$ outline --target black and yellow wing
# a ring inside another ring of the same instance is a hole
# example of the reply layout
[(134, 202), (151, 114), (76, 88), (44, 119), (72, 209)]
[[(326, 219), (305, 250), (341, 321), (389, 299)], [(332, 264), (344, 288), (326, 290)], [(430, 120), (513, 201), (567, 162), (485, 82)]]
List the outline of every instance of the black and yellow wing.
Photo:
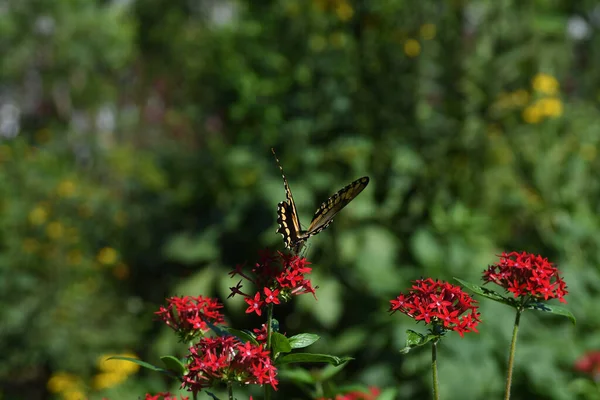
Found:
[(278, 214), (277, 222), (279, 226), (278, 230), (275, 232), (282, 234), (285, 247), (295, 251), (296, 243), (300, 243), (301, 227), (292, 193), (282, 167), (275, 153), (274, 148), (272, 150), (282, 175), (286, 197), (286, 201), (278, 204), (277, 216)]

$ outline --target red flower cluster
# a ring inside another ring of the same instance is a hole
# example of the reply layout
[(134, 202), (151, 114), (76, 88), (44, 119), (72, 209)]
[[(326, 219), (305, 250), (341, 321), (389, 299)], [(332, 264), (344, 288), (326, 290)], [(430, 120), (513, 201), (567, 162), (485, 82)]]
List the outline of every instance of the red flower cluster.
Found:
[(176, 395), (172, 395), (168, 392), (162, 392), (155, 395), (147, 394), (146, 395), (144, 399), (145, 400), (189, 400), (189, 396), (181, 396), (179, 399)]
[(368, 393), (358, 391), (354, 391), (344, 394), (336, 395), (335, 399), (321, 397), (316, 400), (376, 400), (381, 392), (380, 388), (371, 387)]
[(218, 310), (224, 307), (218, 300), (207, 297), (200, 296), (196, 297), (185, 296), (183, 297), (174, 297), (167, 299), (168, 305), (166, 308), (161, 306), (158, 312), (155, 312), (163, 322), (181, 335), (183, 339), (187, 341), (191, 338), (204, 333), (210, 329), (206, 322), (209, 322), (214, 325), (224, 324), (224, 315)]
[(238, 265), (230, 274), (231, 278), (238, 275), (253, 283), (257, 291), (252, 295), (241, 291), (242, 286), (241, 281), (234, 287), (230, 287), (232, 297), (237, 294), (243, 295), (248, 306), (246, 313), (254, 312), (260, 316), (264, 307), (269, 304), (280, 304), (280, 300), (289, 301), (291, 297), (307, 293), (315, 294), (315, 290), (312, 286), (310, 280), (305, 279), (305, 274), (311, 273), (310, 263), (304, 258), (294, 255), (289, 255), (279, 252), (274, 254), (267, 250), (259, 254), (260, 259), (250, 271), (244, 271), (244, 265)]
[(477, 332), (476, 327), (480, 321), (476, 303), (470, 296), (459, 287), (446, 282), (438, 281), (429, 278), (416, 281), (407, 295), (401, 294), (395, 299), (390, 301), (390, 312), (399, 311), (413, 318), (417, 321), (424, 321), (428, 324), (432, 323), (437, 327), (458, 332), (462, 337), (464, 333), (472, 331)]
[(495, 264), (490, 266), (484, 271), (483, 279), (486, 283), (491, 282), (495, 283), (502, 287), (507, 291), (513, 294), (515, 298), (519, 297), (530, 296), (534, 298), (547, 300), (550, 298), (558, 298), (561, 302), (566, 303), (563, 297), (568, 294), (564, 280), (559, 275), (559, 271), (545, 258), (524, 252), (519, 254), (518, 252), (512, 252), (508, 253), (503, 253), (500, 257), (500, 261)]
[(182, 387), (186, 387), (190, 391), (197, 393), (204, 388), (208, 388), (220, 383), (228, 383), (232, 382), (244, 384), (270, 384), (276, 391), (278, 382), (276, 378), (277, 370), (271, 362), (268, 351), (263, 349), (263, 345), (256, 346), (250, 342), (243, 343), (232, 335), (214, 338), (203, 337), (197, 344), (190, 348), (190, 354), (187, 367), (190, 372), (183, 377)]
[(585, 373), (591, 376), (595, 381), (600, 381), (600, 351), (593, 351), (586, 354), (575, 362), (575, 370)]

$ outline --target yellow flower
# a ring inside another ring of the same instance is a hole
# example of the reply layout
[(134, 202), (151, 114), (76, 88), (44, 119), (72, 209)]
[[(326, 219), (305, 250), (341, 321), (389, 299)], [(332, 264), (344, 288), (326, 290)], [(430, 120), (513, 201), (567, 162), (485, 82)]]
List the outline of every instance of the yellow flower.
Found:
[(556, 117), (562, 115), (563, 111), (563, 105), (559, 98), (552, 97), (550, 98), (543, 98), (538, 101), (539, 107), (541, 109), (541, 113), (545, 116), (552, 117)]
[(42, 225), (47, 220), (48, 214), (48, 210), (44, 207), (40, 205), (38, 205), (30, 212), (28, 217), (31, 224), (34, 225)]
[(412, 39), (409, 39), (405, 41), (404, 46), (404, 51), (407, 56), (412, 57), (410, 58), (415, 57), (419, 55), (421, 51), (421, 47), (420, 43), (416, 40)]
[(88, 398), (87, 397), (83, 391), (76, 389), (78, 390), (71, 390), (63, 393), (62, 395), (64, 400), (85, 400)]
[(39, 248), (39, 243), (36, 239), (30, 238), (25, 238), (22, 245), (24, 251), (27, 253), (35, 253)]
[(78, 377), (72, 374), (64, 372), (58, 372), (51, 376), (47, 383), (47, 387), (50, 392), (55, 393), (62, 393), (71, 390), (78, 387), (80, 383), (80, 381)]
[(76, 249), (74, 250), (70, 250), (67, 254), (67, 262), (71, 265), (80, 265), (83, 259), (82, 253), (80, 250)]
[(335, 12), (338, 17), (340, 20), (345, 22), (349, 20), (353, 17), (354, 13), (354, 9), (352, 7), (348, 2), (344, 0), (345, 1), (340, 1), (336, 4), (335, 8)]
[(521, 107), (525, 106), (529, 100), (529, 93), (524, 89), (520, 89), (511, 93), (510, 97), (514, 106)]
[(121, 383), (128, 377), (123, 375), (110, 372), (104, 372), (98, 374), (94, 376), (93, 381), (93, 387), (98, 390), (108, 389), (117, 385)]
[(97, 259), (99, 263), (106, 265), (110, 265), (114, 264), (117, 260), (118, 256), (118, 254), (116, 250), (110, 247), (106, 247), (102, 249), (98, 252)]
[[(108, 360), (109, 357), (114, 356), (111, 354), (107, 354), (100, 356), (97, 360), (97, 365), (101, 372), (95, 376), (93, 384), (96, 389), (103, 389), (112, 387), (124, 381), (131, 375), (135, 373), (140, 369), (139, 365), (129, 361), (123, 360)], [(121, 356), (138, 359), (137, 355), (130, 353), (126, 353), (117, 355)]]
[(427, 24), (423, 24), (420, 28), (420, 34), (422, 39), (425, 40), (431, 40), (435, 38), (436, 32), (436, 27), (434, 24), (430, 23), (425, 23)]
[(49, 223), (46, 228), (46, 235), (51, 239), (55, 240), (61, 238), (63, 235), (65, 230), (62, 224), (59, 222), (54, 221), (54, 222)]
[(57, 192), (60, 197), (70, 197), (74, 194), (76, 187), (73, 181), (69, 180), (62, 180), (64, 181), (60, 182), (57, 188)]
[(557, 94), (559, 88), (559, 84), (557, 80), (552, 76), (548, 74), (540, 73), (535, 75), (532, 81), (532, 87), (537, 91), (547, 95), (553, 95)]
[(541, 120), (543, 115), (542, 114), (541, 110), (536, 104), (529, 106), (523, 111), (522, 115), (523, 119), (526, 123), (535, 124), (539, 123)]

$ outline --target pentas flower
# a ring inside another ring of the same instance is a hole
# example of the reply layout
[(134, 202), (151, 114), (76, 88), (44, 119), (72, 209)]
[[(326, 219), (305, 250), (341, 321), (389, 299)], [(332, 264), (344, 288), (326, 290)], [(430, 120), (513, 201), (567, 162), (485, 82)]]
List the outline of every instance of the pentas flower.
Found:
[(183, 396), (177, 397), (176, 395), (172, 395), (168, 392), (162, 392), (155, 395), (147, 394), (146, 395), (144, 399), (145, 400), (189, 400), (189, 396)]
[(256, 292), (252, 293), (245, 293), (241, 290), (243, 286), (241, 281), (234, 287), (230, 287), (232, 297), (238, 294), (244, 296), (248, 306), (246, 313), (255, 313), (260, 316), (265, 306), (269, 304), (278, 304), (282, 301), (289, 301), (291, 297), (307, 293), (315, 294), (315, 290), (309, 280), (304, 277), (312, 271), (307, 260), (296, 255), (288, 255), (280, 252), (274, 253), (266, 250), (259, 253), (259, 261), (251, 268), (247, 268), (243, 265), (239, 265), (230, 273), (230, 277), (240, 276), (254, 285)]
[(413, 318), (417, 321), (423, 321), (427, 324), (432, 324), (436, 333), (450, 330), (458, 332), (461, 337), (467, 332), (477, 332), (476, 327), (480, 321), (475, 300), (459, 287), (448, 283), (427, 278), (415, 281), (408, 294), (401, 294), (395, 299), (390, 301), (390, 312), (399, 311)]
[(589, 375), (596, 381), (600, 381), (600, 351), (593, 351), (586, 354), (582, 357), (577, 360), (574, 366), (575, 370), (582, 372)]
[(515, 298), (532, 298), (538, 300), (545, 299), (558, 298), (560, 302), (566, 303), (564, 296), (568, 293), (566, 289), (566, 284), (560, 276), (557, 268), (545, 258), (539, 255), (535, 255), (524, 252), (522, 253), (514, 252), (506, 253), (503, 252), (498, 263), (490, 266), (484, 271), (483, 280), (487, 283), (492, 282), (502, 287), (507, 291), (513, 294)]
[(272, 363), (269, 355), (269, 351), (265, 350), (262, 344), (257, 346), (250, 342), (243, 343), (233, 335), (213, 338), (204, 337), (197, 344), (190, 348), (190, 354), (187, 367), (189, 373), (183, 377), (182, 387), (197, 394), (202, 389), (212, 387), (220, 383), (260, 384), (270, 384), (276, 391), (278, 382), (276, 378), (277, 370)]
[(338, 395), (334, 398), (329, 398), (321, 397), (316, 400), (376, 400), (379, 396), (381, 392), (380, 388), (374, 387), (370, 387), (368, 393), (363, 392), (359, 391), (354, 391), (343, 394)]
[(188, 341), (193, 338), (204, 334), (210, 329), (207, 322), (214, 325), (224, 324), (224, 315), (219, 310), (224, 307), (218, 300), (207, 297), (199, 296), (197, 297), (185, 296), (183, 297), (172, 297), (167, 300), (167, 307), (160, 306), (159, 311), (155, 312), (163, 322), (174, 330), (179, 334), (183, 341)]

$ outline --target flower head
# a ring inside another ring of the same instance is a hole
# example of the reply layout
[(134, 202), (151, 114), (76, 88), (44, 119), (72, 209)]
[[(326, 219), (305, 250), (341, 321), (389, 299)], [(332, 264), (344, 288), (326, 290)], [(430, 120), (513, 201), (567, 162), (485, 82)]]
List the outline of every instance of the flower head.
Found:
[(323, 397), (316, 400), (376, 400), (379, 396), (381, 392), (380, 388), (374, 387), (370, 387), (369, 392), (365, 392), (356, 390), (343, 394), (339, 394), (334, 398), (327, 398)]
[(448, 283), (427, 278), (415, 281), (412, 287), (406, 295), (401, 293), (396, 299), (390, 301), (390, 312), (399, 311), (413, 318), (417, 321), (423, 321), (427, 324), (432, 324), (435, 332), (440, 331), (452, 330), (457, 332), (462, 336), (467, 332), (473, 331), (477, 332), (476, 327), (480, 321), (476, 303), (470, 296), (459, 287)]
[(188, 341), (192, 338), (202, 335), (210, 329), (208, 323), (215, 325), (224, 324), (224, 315), (218, 310), (224, 307), (218, 300), (207, 297), (199, 296), (197, 297), (186, 296), (182, 297), (172, 297), (167, 299), (168, 307), (160, 307), (159, 311), (155, 312), (163, 322), (178, 333), (183, 341)]
[(256, 292), (252, 293), (245, 293), (241, 290), (243, 286), (241, 281), (234, 287), (230, 287), (232, 297), (236, 295), (243, 295), (248, 306), (246, 313), (255, 313), (260, 316), (264, 307), (269, 304), (279, 304), (288, 301), (294, 296), (309, 293), (315, 294), (315, 289), (305, 275), (311, 273), (310, 263), (304, 258), (294, 255), (287, 255), (280, 252), (275, 253), (264, 251), (259, 254), (260, 259), (251, 269), (241, 265), (236, 266), (230, 273), (231, 278), (238, 275), (254, 284)]
[(600, 381), (600, 351), (593, 351), (586, 354), (580, 358), (576, 361), (574, 366), (575, 370), (582, 372), (589, 375), (596, 381)]
[(515, 298), (521, 297), (528, 298), (532, 298), (536, 300), (558, 298), (560, 302), (566, 303), (564, 296), (568, 294), (564, 280), (559, 276), (559, 272), (557, 268), (545, 258), (539, 255), (535, 255), (527, 253), (510, 252), (501, 254), (499, 262), (490, 266), (484, 271), (483, 280), (487, 283), (492, 282), (502, 287), (507, 291), (513, 294)]
[(157, 395), (146, 394), (144, 400), (189, 400), (189, 397), (183, 395), (179, 397), (175, 395), (173, 395), (168, 392), (163, 392), (159, 393), (155, 394)]
[(276, 391), (278, 382), (276, 378), (277, 370), (271, 362), (268, 351), (264, 349), (263, 345), (256, 345), (249, 342), (243, 343), (234, 336), (223, 336), (214, 338), (205, 337), (190, 349), (187, 368), (190, 372), (184, 376), (182, 386), (195, 393), (205, 388), (211, 387), (219, 383), (229, 383), (234, 382), (244, 384), (270, 384)]

